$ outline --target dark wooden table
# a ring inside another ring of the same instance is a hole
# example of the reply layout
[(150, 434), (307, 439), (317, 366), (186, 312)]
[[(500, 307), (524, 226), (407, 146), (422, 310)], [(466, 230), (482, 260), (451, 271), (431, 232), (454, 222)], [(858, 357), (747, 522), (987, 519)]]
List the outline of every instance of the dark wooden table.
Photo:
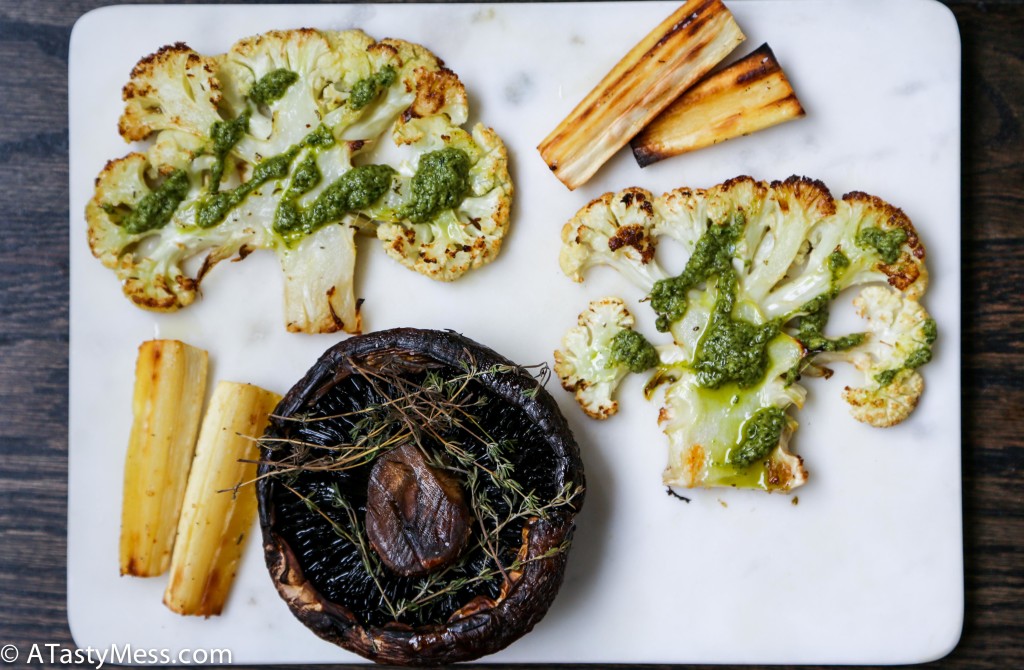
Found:
[[(0, 645), (15, 644), (25, 654), (31, 645), (53, 643), (72, 650), (65, 607), (68, 337), (68, 213), (67, 56), (71, 26), (82, 13), (104, 3), (97, 0), (0, 0)], [(1024, 358), (1024, 1), (946, 1), (958, 18), (963, 42), (963, 390), (963, 441), (966, 616), (962, 640), (950, 656), (928, 667), (1009, 670), (1024, 666)]]

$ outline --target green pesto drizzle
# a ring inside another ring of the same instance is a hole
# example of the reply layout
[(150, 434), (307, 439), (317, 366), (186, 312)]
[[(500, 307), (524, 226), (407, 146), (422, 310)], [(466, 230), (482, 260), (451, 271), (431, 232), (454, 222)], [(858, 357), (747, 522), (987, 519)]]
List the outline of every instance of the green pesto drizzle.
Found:
[(329, 223), (338, 221), (348, 213), (368, 208), (391, 188), (394, 170), (387, 165), (370, 165), (354, 167), (324, 189), (308, 207), (302, 208), (297, 202), (298, 196), (314, 187), (322, 178), (311, 155), (301, 163), (291, 186), (282, 199), (275, 214), (274, 230), (291, 244)]
[[(837, 338), (826, 338), (824, 333), (830, 314), (830, 303), (840, 292), (839, 280), (850, 264), (850, 260), (839, 248), (830, 254), (826, 262), (831, 275), (831, 281), (829, 291), (812, 299), (798, 310), (800, 316), (794, 337), (801, 342), (808, 351), (804, 359), (813, 353), (845, 351), (861, 344), (866, 337), (864, 333), (855, 333)], [(785, 374), (786, 384), (793, 383), (798, 378), (800, 370), (803, 360)]]
[(937, 338), (937, 326), (935, 321), (929, 318), (924, 321), (921, 327), (924, 343), (908, 355), (902, 367), (882, 371), (873, 377), (881, 389), (891, 384), (901, 371), (907, 369), (915, 369), (922, 366), (931, 361), (933, 355), (932, 346)]
[(400, 216), (416, 223), (423, 223), (430, 220), (441, 211), (457, 207), (470, 192), (469, 172), (471, 164), (468, 154), (462, 150), (450, 146), (440, 150), (426, 153), (420, 157), (417, 170), (411, 181), (411, 190), (412, 200), (401, 209)]
[(302, 213), (297, 204), (297, 198), (315, 187), (322, 180), (322, 175), (316, 163), (316, 157), (313, 153), (306, 156), (296, 169), (288, 189), (282, 197), (275, 212), (273, 226), (274, 230), (280, 234), (289, 234), (289, 237), (299, 237), (299, 232), (302, 227)]
[(767, 344), (780, 332), (779, 322), (774, 321), (759, 325), (732, 317), (738, 281), (732, 267), (718, 276), (718, 294), (707, 329), (698, 344), (692, 366), (696, 372), (697, 382), (703, 387), (716, 389), (727, 383), (734, 382), (741, 388), (748, 388), (757, 384), (765, 375), (768, 364)]
[(266, 105), (283, 97), (289, 87), (297, 81), (299, 76), (296, 72), (282, 68), (270, 72), (259, 79), (251, 88), (248, 95), (249, 99), (256, 105)]
[(302, 145), (313, 148), (327, 148), (334, 145), (336, 141), (330, 128), (322, 124), (317, 129), (313, 131), (302, 140)]
[(657, 315), (656, 326), (660, 332), (668, 331), (672, 323), (682, 318), (687, 308), (687, 294), (690, 289), (707, 280), (714, 275), (720, 276), (733, 273), (731, 263), (735, 243), (739, 238), (745, 223), (745, 218), (742, 213), (735, 212), (727, 225), (716, 225), (712, 223), (698, 241), (692, 255), (682, 273), (676, 277), (660, 280), (656, 282), (650, 295), (650, 303)]
[(133, 234), (139, 234), (164, 227), (169, 221), (180, 204), (185, 198), (189, 189), (189, 181), (185, 170), (178, 169), (173, 172), (153, 191), (144, 196), (132, 211), (122, 220), (121, 225), (126, 232)]
[(828, 338), (823, 334), (829, 318), (829, 301), (822, 295), (805, 305), (807, 313), (800, 317), (795, 338), (802, 343), (809, 353), (845, 351), (861, 344), (865, 338), (865, 333), (854, 333), (836, 338)]
[(352, 168), (326, 188), (314, 201), (306, 217), (312, 230), (328, 222), (340, 219), (345, 213), (368, 208), (391, 188), (394, 169), (386, 165), (366, 165)]
[(830, 315), (830, 303), (840, 292), (838, 281), (844, 271), (850, 264), (849, 258), (840, 250), (835, 250), (826, 261), (832, 277), (829, 291), (814, 298), (799, 309), (800, 315), (795, 337), (805, 346), (809, 353), (845, 351), (862, 343), (866, 337), (863, 333), (855, 333), (838, 338), (828, 338), (823, 334)]
[(633, 373), (643, 372), (658, 365), (660, 359), (654, 346), (639, 332), (629, 329), (618, 331), (611, 343), (609, 363), (609, 367), (616, 365), (624, 365)]
[[(292, 162), (303, 147), (309, 147), (315, 150), (332, 146), (335, 141), (330, 129), (322, 125), (309, 134), (297, 145), (276, 156), (265, 159), (254, 167), (252, 176), (248, 181), (229, 191), (219, 191), (219, 178), (211, 179), (210, 193), (199, 200), (196, 215), (196, 226), (206, 229), (221, 223), (232, 209), (242, 203), (248, 195), (267, 182), (287, 178)], [(221, 127), (216, 122), (211, 132), (213, 137), (215, 154), (220, 149), (225, 156), (240, 138), (235, 135), (239, 127), (243, 133), (247, 129), (249, 116), (247, 112), (235, 120)], [(310, 175), (301, 175), (297, 174), (293, 181), (293, 189), (296, 179), (309, 179)], [(316, 183), (308, 185), (307, 190)], [(319, 172), (315, 178), (319, 181)], [(223, 166), (222, 159), (218, 162)], [(234, 124), (229, 129), (228, 124)]]
[(365, 107), (375, 100), (383, 90), (391, 86), (397, 78), (397, 71), (391, 66), (386, 66), (379, 71), (359, 80), (353, 85), (348, 102), (349, 106), (356, 111)]
[(866, 227), (859, 231), (856, 238), (856, 244), (865, 249), (874, 249), (886, 264), (893, 264), (900, 258), (902, 246), (907, 240), (907, 232), (901, 228), (897, 228), (887, 231), (874, 227)]
[(771, 322), (758, 325), (733, 317), (738, 281), (732, 262), (735, 245), (745, 225), (745, 216), (735, 211), (726, 225), (712, 223), (698, 241), (684, 271), (677, 277), (657, 281), (650, 295), (651, 306), (658, 315), (656, 325), (659, 331), (668, 330), (672, 323), (682, 318), (687, 308), (687, 294), (690, 289), (717, 276), (717, 295), (708, 326), (697, 347), (692, 365), (700, 385), (707, 388), (718, 388), (733, 381), (743, 388), (748, 388), (759, 382), (766, 372), (768, 363), (767, 345), (779, 332), (779, 322)]
[[(195, 221), (198, 227), (206, 229), (218, 225), (253, 192), (267, 182), (288, 177), (293, 162), (304, 148), (312, 149), (296, 167), (290, 183), (275, 212), (273, 229), (291, 244), (328, 223), (340, 220), (348, 213), (369, 208), (392, 187), (395, 170), (387, 165), (370, 165), (354, 167), (324, 189), (307, 208), (298, 205), (298, 198), (321, 183), (322, 175), (315, 162), (320, 150), (333, 146), (336, 142), (331, 130), (323, 125), (310, 133), (298, 144), (278, 155), (265, 159), (255, 166), (249, 180), (233, 189), (221, 192), (219, 184), (225, 158), (247, 129), (249, 116), (245, 113), (233, 122), (216, 122), (211, 129), (213, 151), (218, 159), (208, 193), (198, 200)], [(411, 199), (399, 209), (398, 215), (418, 223), (428, 221), (443, 209), (456, 207), (470, 192), (469, 176), (470, 158), (463, 149), (449, 148), (424, 154), (411, 181)], [(180, 197), (174, 204), (175, 209), (181, 201)], [(282, 76), (278, 84), (288, 79)]]
[(222, 222), (229, 212), (243, 201), (250, 194), (268, 181), (283, 179), (288, 175), (291, 163), (299, 151), (299, 147), (293, 147), (287, 151), (274, 157), (265, 159), (254, 167), (252, 176), (249, 180), (235, 188), (227, 191), (219, 191), (207, 194), (199, 200), (196, 215), (196, 225), (201, 228), (210, 228)]
[(316, 154), (309, 154), (298, 165), (292, 177), (291, 183), (285, 197), (301, 195), (313, 189), (322, 180), (322, 175), (316, 163)]
[(745, 469), (753, 464), (766, 458), (774, 447), (778, 444), (785, 425), (785, 414), (780, 408), (772, 406), (759, 409), (745, 421), (741, 429), (741, 442), (730, 451), (727, 457), (727, 463), (735, 466), (739, 469)]
[(212, 169), (209, 186), (210, 192), (218, 192), (224, 171), (226, 158), (232, 149), (248, 131), (250, 114), (248, 110), (232, 121), (218, 121), (213, 123), (210, 131), (210, 135), (213, 142), (212, 147), (212, 152), (216, 160)]

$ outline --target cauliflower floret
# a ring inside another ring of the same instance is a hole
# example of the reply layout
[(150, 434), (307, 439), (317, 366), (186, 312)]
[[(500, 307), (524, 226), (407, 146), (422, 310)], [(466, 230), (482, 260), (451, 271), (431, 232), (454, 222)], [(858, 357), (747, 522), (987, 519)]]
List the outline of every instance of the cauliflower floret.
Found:
[(931, 360), (933, 344), (937, 335), (935, 323), (918, 302), (883, 286), (871, 286), (863, 289), (853, 302), (859, 315), (867, 320), (868, 331), (864, 343), (848, 351), (823, 356), (823, 360), (848, 360), (866, 376), (862, 387), (847, 387), (842, 396), (851, 406), (851, 413), (857, 420), (879, 427), (888, 427), (904, 421), (917, 405), (924, 388), (923, 378), (915, 369)]
[(888, 427), (898, 424), (907, 418), (916, 407), (924, 388), (923, 378), (915, 369), (900, 369), (888, 384), (871, 387), (845, 387), (843, 397), (851, 406), (851, 415), (859, 421), (878, 427)]
[[(767, 188), (760, 215), (748, 216), (746, 247), (739, 250), (741, 257), (750, 261), (746, 272), (740, 274), (741, 289), (749, 299), (761, 305), (769, 319), (783, 315), (777, 312), (781, 305), (795, 301), (801, 306), (812, 298), (829, 290), (831, 277), (823, 260), (833, 250), (816, 243), (819, 228), (836, 213), (836, 204), (829, 190), (820, 182), (800, 177), (793, 177), (781, 182), (774, 182)], [(789, 276), (800, 260), (804, 260), (804, 271), (794, 278)], [(808, 241), (813, 251), (802, 259), (802, 255), (807, 253)]]
[[(909, 219), (900, 210), (875, 197), (855, 192), (837, 202), (824, 184), (800, 176), (770, 183), (739, 177), (708, 189), (679, 188), (655, 199), (638, 187), (603, 195), (580, 210), (563, 228), (560, 264), (565, 275), (580, 282), (586, 269), (599, 263), (613, 266), (627, 279), (646, 288), (658, 330), (671, 333), (675, 344), (663, 351), (647, 389), (667, 386), (660, 422), (670, 442), (670, 456), (664, 479), (669, 486), (739, 486), (788, 491), (807, 480), (801, 459), (786, 448), (798, 424), (786, 411), (802, 405), (805, 392), (796, 382), (801, 372), (828, 372), (817, 364), (835, 360), (853, 361), (869, 378), (865, 388), (845, 390), (857, 419), (883, 427), (897, 422), (911, 412), (924, 385), (915, 369), (929, 360), (936, 327), (917, 302), (927, 285), (923, 247)], [(868, 320), (868, 332), (826, 337), (829, 304), (847, 287), (867, 283), (891, 285), (867, 287), (854, 303)], [(659, 236), (674, 238), (689, 255), (679, 275), (668, 275), (654, 259)], [(594, 348), (608, 344), (586, 342), (592, 357)]]
[(200, 136), (207, 135), (213, 123), (222, 120), (218, 110), (221, 99), (220, 83), (216, 75), (217, 61), (199, 54), (181, 42), (163, 48), (141, 60), (132, 70), (130, 80), (123, 89), (122, 96), (126, 104), (119, 122), (119, 131), (126, 141), (136, 141), (144, 139), (154, 132), (166, 129), (176, 129)]
[[(380, 222), (375, 232), (388, 255), (407, 267), (434, 279), (451, 281), (492, 261), (498, 254), (509, 224), (513, 187), (508, 171), (507, 150), (494, 131), (478, 123), (471, 136), (461, 129), (451, 129), (445, 134), (424, 133), (414, 145), (419, 151), (419, 162), (413, 175), (399, 180), (385, 199), (370, 215)], [(421, 206), (410, 210), (404, 205), (410, 193)]]
[(182, 262), (187, 255), (183, 249), (173, 249), (168, 246), (155, 250), (163, 254), (140, 252), (155, 230), (167, 225), (179, 203), (185, 199), (191, 188), (187, 171), (166, 167), (164, 173), (152, 167), (146, 155), (135, 152), (123, 158), (110, 161), (97, 178), (95, 197), (87, 204), (86, 215), (89, 221), (88, 242), (93, 253), (107, 267), (115, 270), (121, 282), (124, 293), (136, 304), (155, 311), (170, 311), (189, 304), (196, 298), (198, 281), (188, 276), (182, 268)]
[(596, 419), (606, 419), (618, 412), (618, 402), (612, 397), (620, 381), (631, 371), (628, 364), (615, 358), (612, 353), (614, 340), (623, 332), (632, 331), (635, 321), (622, 300), (614, 296), (591, 301), (586, 310), (579, 315), (577, 326), (569, 330), (563, 338), (562, 348), (554, 352), (555, 365), (554, 369), (565, 389), (574, 393), (577, 401), (585, 413)]
[(199, 173), (212, 168), (213, 158), (208, 154), (209, 144), (208, 138), (196, 136), (186, 132), (169, 129), (159, 132), (156, 136), (155, 141), (145, 154), (151, 165), (160, 166), (164, 170), (171, 168), (187, 170), (194, 169)]
[[(220, 260), (262, 248), (276, 251), (283, 271), (287, 329), (300, 332), (360, 332), (361, 322), (354, 286), (356, 230), (377, 234), (393, 259), (434, 279), (449, 281), (496, 258), (508, 227), (512, 189), (506, 149), (495, 132), (479, 124), (471, 133), (459, 127), (469, 117), (465, 89), (454, 73), (423, 47), (392, 39), (377, 42), (359, 30), (336, 32), (303, 29), (271, 32), (238, 41), (226, 54), (207, 58), (178, 43), (139, 61), (125, 90), (126, 108), (119, 127), (127, 140), (138, 140), (158, 132), (149, 149), (110, 163), (97, 179), (96, 193), (85, 210), (92, 253), (116, 272), (129, 299), (147, 309), (174, 310), (194, 301), (201, 280)], [(388, 136), (406, 157), (400, 165), (372, 164), (358, 158)]]
[(874, 196), (859, 192), (853, 192), (843, 196), (839, 215), (851, 222), (847, 228), (849, 234), (841, 248), (850, 257), (850, 267), (840, 281), (843, 287), (883, 280), (910, 298), (919, 299), (927, 290), (928, 276), (924, 262), (925, 250), (910, 220), (903, 211)]
[(132, 233), (122, 225), (119, 213), (126, 214), (134, 210), (143, 199), (152, 192), (146, 173), (150, 165), (145, 154), (133, 153), (121, 158), (109, 161), (96, 179), (96, 195), (87, 203), (86, 216), (90, 224), (87, 232), (89, 245), (94, 255), (108, 268), (115, 268), (128, 247), (138, 240), (138, 233)]
[(758, 239), (764, 235), (763, 227), (756, 223), (762, 219), (762, 209), (771, 205), (771, 200), (767, 198), (768, 186), (749, 177), (737, 177), (711, 189), (693, 189), (684, 187), (665, 193), (653, 202), (659, 217), (653, 228), (653, 235), (657, 237), (663, 235), (681, 243), (691, 254), (707, 228), (709, 220), (719, 221), (728, 219), (734, 211), (741, 212), (748, 222), (745, 234), (747, 238), (755, 238), (746, 242), (747, 246), (754, 248)]
[(230, 83), (225, 86), (226, 96), (249, 113), (248, 131), (232, 149), (250, 163), (258, 162), (258, 156), (274, 156), (301, 142), (310, 131), (318, 126), (329, 105), (322, 95), (325, 90), (344, 76), (345, 66), (329, 39), (319, 31), (308, 29), (289, 31), (274, 31), (243, 39), (235, 43), (224, 57), (220, 71), (221, 78)]
[(610, 265), (640, 288), (650, 290), (657, 281), (667, 277), (655, 261), (656, 239), (651, 232), (659, 219), (655, 213), (653, 196), (643, 189), (631, 188), (615, 194), (608, 193), (588, 204), (563, 226), (561, 237), (563, 244), (558, 261), (564, 273), (575, 281), (582, 282), (584, 271), (597, 265)]
[[(237, 255), (243, 258), (251, 249), (267, 245), (264, 230), (250, 225), (223, 225), (207, 230), (196, 231), (194, 226), (180, 218), (183, 211), (202, 194), (202, 177), (194, 165), (157, 164), (153, 156), (184, 156), (191, 151), (186, 147), (172, 148), (168, 135), (151, 148), (150, 154), (135, 153), (109, 162), (97, 178), (95, 196), (87, 203), (88, 241), (93, 254), (116, 273), (125, 295), (140, 307), (156, 311), (173, 311), (191, 304), (197, 296), (200, 281), (219, 261)], [(246, 210), (234, 214), (247, 219), (267, 202), (264, 194), (255, 194), (245, 202)], [(202, 264), (191, 274), (184, 269), (187, 260), (203, 255)]]
[(751, 290), (752, 281), (746, 281), (747, 290), (763, 304), (766, 315), (772, 318), (789, 318), (801, 312), (810, 303), (821, 295), (831, 299), (848, 287), (885, 281), (910, 297), (920, 297), (927, 288), (927, 272), (924, 265), (925, 252), (910, 221), (902, 211), (876, 197), (860, 193), (851, 193), (835, 204), (830, 215), (821, 210), (822, 216), (806, 227), (789, 226), (789, 214), (785, 215), (786, 225), (779, 234), (810, 242), (811, 248), (802, 267), (792, 266), (784, 276), (772, 281), (760, 281), (761, 290)]

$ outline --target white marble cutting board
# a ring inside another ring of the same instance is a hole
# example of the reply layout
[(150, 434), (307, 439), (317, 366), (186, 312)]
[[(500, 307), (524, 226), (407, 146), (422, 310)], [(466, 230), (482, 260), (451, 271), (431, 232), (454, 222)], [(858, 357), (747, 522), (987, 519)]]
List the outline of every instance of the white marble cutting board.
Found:
[(230, 649), (233, 662), (353, 662), (361, 659), (320, 640), (295, 621), (272, 587), (257, 542), (251, 539), (226, 613), (208, 620), (178, 617), (160, 604), (165, 580), (120, 578), (117, 553), (121, 484), (136, 347), (153, 336), (180, 338), (211, 351), (212, 378), (249, 381), (283, 392), (339, 336), (289, 336), (282, 327), (279, 269), (268, 251), (219, 268), (204, 280), (204, 299), (183, 312), (163, 316), (141, 312), (122, 298), (113, 275), (89, 255), (82, 212), (104, 161), (130, 151), (116, 133), (121, 89), (134, 62), (165, 44), (183, 40), (200, 52), (221, 53), (239, 38), (276, 27), (362, 28), (375, 37), (397, 37), (426, 45), (458, 73), (468, 89), (473, 117), (495, 128), (509, 146), (516, 189), (512, 230), (498, 261), (454, 284), (441, 286), (387, 260), (374, 239), (362, 239), (357, 277), (366, 330), (405, 326), (452, 328), (524, 363), (551, 361), (551, 352), (590, 298), (613, 293), (639, 299), (609, 270), (577, 286), (561, 275), (557, 263), (560, 225), (585, 203), (605, 191), (638, 184), (658, 193), (682, 185), (706, 187), (742, 173), (773, 180), (800, 173), (824, 181), (836, 195), (858, 189), (880, 196), (907, 211), (927, 247), (932, 283), (924, 302), (941, 329), (935, 359), (924, 371), (928, 388), (917, 411), (905, 424), (885, 431), (866, 427), (849, 418), (839, 391), (853, 376), (843, 369), (830, 381), (812, 380), (794, 447), (804, 458), (812, 480), (794, 497), (728, 490), (693, 491), (689, 505), (666, 495), (660, 479), (667, 448), (656, 424), (657, 406), (641, 400), (639, 378), (620, 389), (624, 411), (603, 425), (586, 419), (557, 384), (550, 384), (581, 443), (589, 487), (564, 587), (542, 623), (490, 662), (901, 663), (926, 661), (946, 654), (959, 639), (963, 612), (960, 449), (960, 43), (954, 18), (941, 4), (927, 0), (765, 1), (728, 2), (748, 39), (736, 55), (770, 43), (808, 112), (805, 119), (640, 170), (627, 152), (620, 153), (585, 187), (570, 193), (549, 173), (534, 147), (634, 43), (678, 5), (673, 2), (484, 5), (114, 6), (88, 13), (75, 25), (70, 48), (70, 128), (71, 288), (68, 558), (68, 616), (77, 645), (101, 650), (116, 645), (148, 650)]

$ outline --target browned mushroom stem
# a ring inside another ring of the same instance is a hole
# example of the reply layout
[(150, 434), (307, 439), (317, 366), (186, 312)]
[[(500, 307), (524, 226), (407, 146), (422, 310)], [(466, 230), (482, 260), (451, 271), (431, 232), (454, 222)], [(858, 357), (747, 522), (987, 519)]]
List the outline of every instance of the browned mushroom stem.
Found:
[(428, 465), (421, 451), (412, 444), (407, 444), (378, 459), (372, 470), (367, 491), (366, 531), (370, 544), (388, 568), (401, 576), (422, 576), (447, 565), (460, 554), (469, 536), (470, 516), (459, 484), (450, 476)]

